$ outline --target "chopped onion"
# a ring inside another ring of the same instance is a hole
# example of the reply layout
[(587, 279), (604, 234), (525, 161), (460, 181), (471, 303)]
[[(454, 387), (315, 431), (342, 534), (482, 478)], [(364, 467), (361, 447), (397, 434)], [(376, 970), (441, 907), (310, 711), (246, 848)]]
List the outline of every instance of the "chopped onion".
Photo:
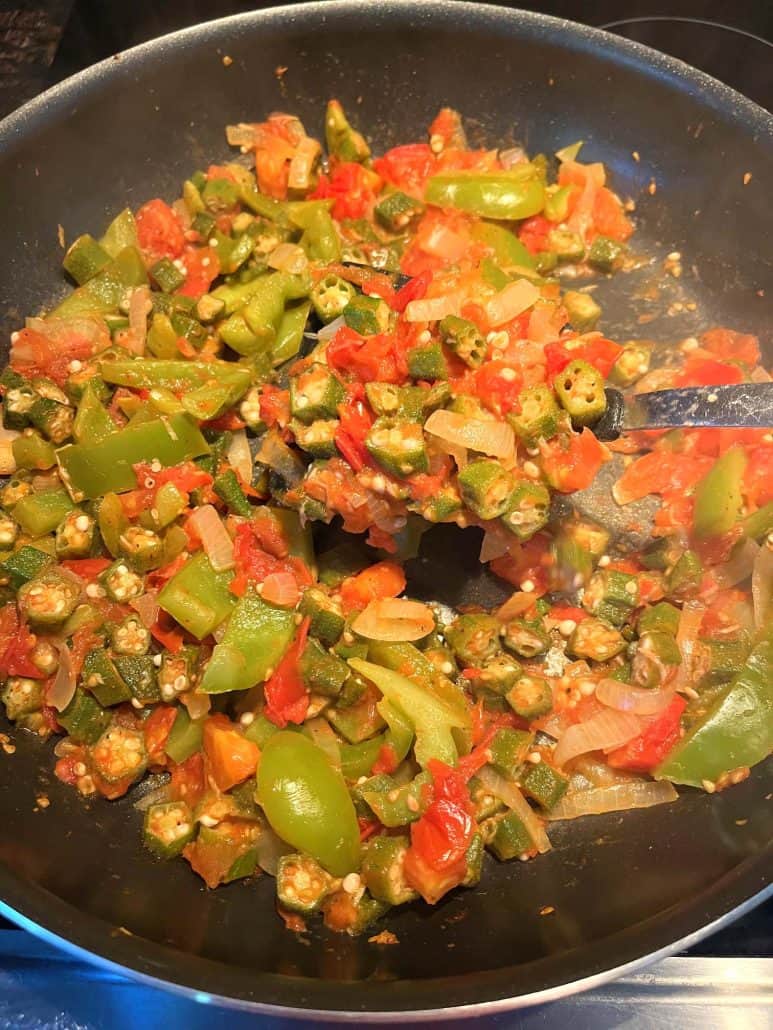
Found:
[(520, 617), (528, 610), (533, 607), (535, 599), (533, 594), (520, 591), (515, 591), (508, 600), (499, 607), (495, 613), (496, 617), (502, 622), (506, 622), (514, 618)]
[(270, 827), (266, 826), (261, 832), (256, 845), (258, 864), (263, 871), (272, 876), (276, 876), (279, 860), (284, 856), (292, 853), (294, 849), (283, 841)]
[(472, 419), (440, 408), (431, 414), (424, 425), (425, 431), (443, 440), (494, 457), (505, 459), (512, 457), (515, 450), (515, 438), (513, 430), (508, 424), (493, 419), (489, 420)]
[(244, 428), (234, 432), (227, 453), (227, 461), (245, 484), (251, 483), (253, 464), (249, 443)]
[(458, 315), (461, 305), (461, 296), (451, 295), (431, 298), (424, 298), (411, 301), (406, 305), (404, 318), (408, 322), (427, 322), (438, 321), (449, 315)]
[(551, 849), (551, 845), (542, 822), (530, 806), (517, 786), (510, 780), (502, 776), (489, 766), (485, 766), (477, 773), (477, 777), (488, 792), (498, 798), (520, 818), (540, 854), (546, 853)]
[(210, 503), (197, 508), (190, 517), (189, 521), (199, 538), (212, 566), (215, 571), (231, 570), (235, 564), (234, 549), (233, 542), (216, 510)]
[(767, 623), (773, 613), (773, 552), (768, 545), (760, 547), (755, 560), (752, 578), (752, 592), (755, 627), (759, 630)]
[(714, 578), (721, 589), (730, 588), (751, 577), (759, 549), (759, 545), (754, 540), (746, 539), (736, 545), (727, 561), (714, 569)]
[(540, 298), (540, 291), (535, 285), (525, 279), (519, 279), (509, 283), (498, 293), (487, 302), (485, 306), (486, 314), (491, 327), (495, 328), (510, 321), (531, 307)]
[(583, 722), (569, 726), (561, 736), (554, 753), (555, 763), (562, 766), (579, 755), (598, 750), (609, 750), (621, 746), (640, 734), (642, 727), (640, 719), (633, 714), (606, 709)]
[(247, 123), (237, 123), (239, 124), (226, 126), (226, 136), (228, 144), (231, 146), (253, 148), (256, 144), (256, 125)]
[(186, 707), (189, 715), (192, 720), (200, 719), (207, 715), (211, 707), (211, 699), (209, 694), (194, 692), (186, 692), (179, 695), (179, 698)]
[(47, 693), (47, 703), (60, 712), (68, 706), (74, 695), (76, 688), (76, 677), (72, 666), (70, 650), (65, 642), (55, 644), (59, 657), (59, 666), (53, 684)]
[(319, 330), (317, 337), (320, 342), (324, 342), (331, 339), (337, 333), (338, 329), (344, 326), (345, 322), (343, 316), (339, 316)]
[(291, 159), (288, 174), (288, 189), (295, 191), (305, 191), (310, 188), (313, 168), (321, 152), (321, 147), (317, 140), (304, 135), (299, 142)]
[(453, 231), (442, 223), (434, 223), (427, 233), (420, 233), (419, 246), (426, 253), (441, 258), (448, 263), (456, 263), (465, 255), (469, 247), (468, 241), (461, 235)]
[(570, 161), (575, 162), (581, 149), (584, 144), (583, 141), (577, 141), (574, 143), (566, 146), (556, 151), (555, 156), (561, 163)]
[[(153, 805), (167, 802), (171, 800), (171, 785), (167, 774), (162, 774), (158, 777), (151, 777), (144, 781), (142, 785), (145, 789), (141, 797), (133, 803), (133, 807), (137, 810), (143, 812)], [(160, 778), (165, 781), (155, 786), (153, 781), (157, 782)]]
[(351, 625), (354, 632), (371, 640), (388, 641), (415, 641), (421, 639), (431, 633), (435, 627), (435, 618), (430, 608), (420, 602), (396, 598), (387, 598), (370, 602), (367, 606), (355, 619)]
[(528, 157), (524, 149), (518, 146), (514, 146), (500, 151), (498, 155), (501, 166), (505, 169), (510, 169), (516, 165), (528, 162)]
[(480, 548), (479, 559), (480, 563), (484, 564), (503, 556), (508, 553), (512, 540), (512, 535), (496, 529), (488, 529), (484, 534), (483, 540)]
[(586, 782), (586, 787), (606, 787), (641, 779), (635, 774), (627, 771), (614, 769), (590, 754), (578, 757), (572, 765), (572, 775), (579, 774)]
[(300, 599), (300, 592), (297, 581), (292, 572), (280, 571), (268, 574), (262, 584), (261, 595), (264, 600), (273, 605), (286, 608), (294, 608)]
[(148, 590), (143, 594), (128, 603), (138, 614), (143, 625), (148, 629), (156, 623), (158, 615), (159, 607), (157, 590)]
[(667, 687), (656, 689), (650, 689), (634, 686), (612, 679), (603, 679), (598, 684), (595, 692), (597, 699), (607, 706), (620, 711), (630, 712), (636, 715), (652, 715), (663, 710), (672, 701), (674, 694), (673, 689)]
[(272, 268), (292, 274), (301, 274), (308, 268), (308, 259), (304, 251), (299, 245), (286, 242), (282, 242), (269, 254), (267, 263)]
[(678, 795), (672, 784), (666, 781), (636, 780), (600, 787), (595, 787), (568, 794), (556, 804), (547, 817), (549, 821), (578, 818), (576, 817), (643, 808), (675, 801)]
[(702, 648), (698, 641), (699, 630), (706, 610), (705, 605), (697, 601), (687, 601), (682, 609), (676, 635), (676, 642), (679, 647), (682, 659), (672, 684), (675, 690), (680, 690), (686, 687), (691, 687), (697, 678), (696, 669)]

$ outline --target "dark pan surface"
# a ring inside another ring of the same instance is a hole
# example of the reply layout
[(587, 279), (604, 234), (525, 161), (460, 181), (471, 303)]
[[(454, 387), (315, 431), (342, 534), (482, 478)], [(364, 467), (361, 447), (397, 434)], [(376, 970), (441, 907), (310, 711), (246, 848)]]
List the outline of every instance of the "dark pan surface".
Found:
[[(550, 18), (461, 3), (381, 3), (325, 3), (249, 14), (179, 33), (124, 54), (62, 84), (0, 125), (0, 194), (3, 198), (0, 315), (2, 337), (64, 288), (56, 274), (61, 255), (56, 233), (98, 232), (115, 211), (158, 194), (172, 198), (191, 169), (228, 156), (222, 128), (228, 121), (255, 120), (278, 108), (299, 113), (310, 132), (320, 134), (323, 101), (337, 94), (380, 148), (419, 136), (441, 103), (461, 108), (490, 143), (508, 137), (547, 152), (581, 137), (589, 159), (605, 160), (618, 190), (637, 199), (641, 251), (660, 257), (681, 250), (686, 273), (661, 305), (639, 299), (632, 312), (630, 294), (649, 274), (618, 280), (606, 290), (607, 327), (618, 336), (643, 335), (639, 316), (655, 315), (646, 332), (655, 339), (678, 338), (715, 322), (762, 333), (770, 319), (769, 185), (773, 171), (772, 118), (730, 90), (670, 59), (603, 33)], [(135, 974), (240, 1005), (349, 1013), (495, 1008), (554, 997), (608, 978), (624, 967), (683, 945), (758, 899), (770, 878), (773, 819), (768, 768), (718, 798), (687, 791), (676, 805), (570, 823), (553, 829), (554, 852), (530, 864), (488, 865), (480, 889), (455, 895), (431, 911), (413, 906), (385, 921), (401, 941), (390, 948), (316, 931), (304, 939), (286, 932), (273, 911), (273, 881), (236, 884), (209, 894), (183, 863), (157, 864), (142, 852), (131, 800), (86, 805), (51, 776), (50, 746), (22, 740), (0, 766), (0, 910), (23, 924)], [(413, 564), (413, 589), (451, 603), (494, 597), (497, 588), (479, 572), (479, 536), (440, 528), (426, 536), (423, 556)], [(46, 811), (33, 810), (41, 789), (52, 799)], [(662, 315), (676, 301), (698, 307)]]

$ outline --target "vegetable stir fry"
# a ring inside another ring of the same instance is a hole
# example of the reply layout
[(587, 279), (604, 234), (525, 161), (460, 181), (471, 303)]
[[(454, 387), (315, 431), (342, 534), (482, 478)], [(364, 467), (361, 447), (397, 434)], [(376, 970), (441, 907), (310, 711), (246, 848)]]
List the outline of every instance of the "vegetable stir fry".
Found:
[[(647, 340), (613, 341), (600, 331), (594, 282), (633, 265), (631, 205), (612, 192), (603, 164), (581, 162), (579, 143), (551, 157), (468, 147), (459, 114), (444, 108), (421, 140), (377, 156), (334, 99), (325, 112), (325, 150), (291, 114), (227, 128), (241, 159), (194, 173), (172, 205), (159, 198), (117, 215), (100, 239), (83, 234), (67, 250), (63, 267), (77, 286), (55, 308), (12, 335), (10, 363), (2, 374), (0, 676), (7, 719), (43, 739), (55, 736), (56, 776), (85, 795), (123, 796), (151, 774), (139, 796), (145, 844), (160, 859), (182, 856), (210, 888), (265, 871), (276, 878), (278, 906), (295, 928), (316, 912), (330, 929), (357, 934), (392, 907), (478, 883), (487, 851), (501, 862), (548, 852), (550, 821), (674, 801), (676, 783), (717, 791), (744, 778), (770, 752), (773, 733), (773, 434), (754, 431), (637, 432), (608, 447), (593, 436), (609, 382), (631, 390), (768, 380), (755, 337), (715, 328), (669, 352)], [(443, 521), (484, 530), (481, 560), (514, 589), (499, 609), (454, 611), (407, 596), (403, 562), (419, 553), (422, 534)], [(652, 494), (661, 499), (650, 544), (634, 553), (589, 519), (556, 514), (553, 498), (586, 488), (616, 448), (626, 459), (613, 493), (620, 506)], [(313, 526), (335, 520), (352, 536), (314, 551)]]

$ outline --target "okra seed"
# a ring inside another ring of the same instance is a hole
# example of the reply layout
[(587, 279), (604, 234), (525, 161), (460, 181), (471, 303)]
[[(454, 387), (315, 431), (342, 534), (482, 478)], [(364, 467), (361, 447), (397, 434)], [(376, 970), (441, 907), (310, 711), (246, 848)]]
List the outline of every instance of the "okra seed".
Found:
[(611, 558), (607, 555), (602, 555), (598, 562), (599, 567), (603, 568), (608, 566), (611, 562)]
[(87, 770), (85, 763), (80, 762), (75, 765), (74, 771), (77, 776), (84, 776)]
[(82, 371), (82, 362), (77, 359), (74, 359), (70, 361), (68, 368), (71, 373), (76, 373)]
[(573, 633), (577, 626), (576, 620), (571, 619), (565, 619), (560, 622), (558, 628), (561, 635), (568, 638)]
[(708, 779), (703, 779), (701, 782), (703, 788), (707, 793), (711, 794), (716, 791), (716, 784)]
[(131, 698), (131, 704), (135, 709), (140, 710), (143, 708), (142, 703), (136, 698)]
[(537, 751), (533, 751), (528, 754), (528, 761), (532, 764), (536, 765), (541, 763), (542, 759), (541, 754)]
[(629, 581), (625, 586), (625, 591), (631, 595), (635, 595), (638, 591), (638, 584), (634, 581)]
[(396, 788), (389, 792), (387, 795), (388, 800), (392, 803), (396, 802), (400, 796), (399, 789)]
[(342, 882), (342, 887), (345, 892), (350, 894), (354, 894), (361, 888), (361, 879), (358, 873), (350, 873), (345, 876)]
[(170, 700), (174, 697), (175, 693), (174, 688), (168, 684), (164, 684), (161, 688), (161, 693), (164, 700)]
[(582, 696), (590, 696), (594, 694), (596, 689), (596, 684), (593, 680), (589, 680), (581, 680), (578, 685), (578, 688)]
[(535, 589), (535, 585), (533, 581), (529, 579), (522, 581), (519, 588), (526, 593), (532, 593)]
[(241, 725), (246, 726), (251, 725), (254, 720), (255, 716), (252, 712), (244, 712), (240, 717), (240, 721)]
[(155, 667), (160, 667), (162, 663), (163, 659), (161, 654), (154, 655), (152, 660)]
[(211, 816), (205, 814), (200, 817), (200, 823), (208, 828), (213, 828), (218, 825), (219, 820)]
[(523, 466), (523, 471), (528, 477), (533, 478), (539, 478), (539, 468), (535, 463), (531, 461), (526, 461)]
[(419, 334), (418, 339), (418, 343), (422, 344), (426, 344), (430, 342), (431, 338), (431, 334), (428, 330), (424, 330)]

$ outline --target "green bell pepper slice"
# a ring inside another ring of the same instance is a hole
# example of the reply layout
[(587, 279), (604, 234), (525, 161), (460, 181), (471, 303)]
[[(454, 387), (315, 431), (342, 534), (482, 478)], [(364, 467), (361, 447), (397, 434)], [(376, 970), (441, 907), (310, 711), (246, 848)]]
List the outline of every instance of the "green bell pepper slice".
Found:
[(103, 404), (93, 381), (87, 381), (78, 405), (73, 426), (73, 437), (78, 444), (91, 445), (98, 444), (117, 431), (117, 426)]
[(62, 479), (73, 497), (79, 499), (95, 499), (109, 492), (125, 492), (137, 488), (137, 480), (132, 466), (136, 463), (157, 460), (164, 467), (174, 466), (185, 460), (207, 454), (209, 446), (196, 425), (186, 414), (176, 414), (166, 418), (152, 419), (116, 432), (95, 445), (77, 444), (67, 445), (57, 450), (57, 459)]
[(543, 209), (545, 192), (543, 182), (532, 165), (526, 164), (516, 169), (486, 173), (470, 171), (440, 173), (428, 180), (425, 192), (425, 200), (434, 205), (453, 208), (493, 219), (512, 220), (523, 219), (539, 213)]
[(273, 830), (301, 853), (310, 855), (333, 876), (343, 876), (358, 869), (360, 862), (360, 835), (355, 809), (342, 775), (331, 765), (323, 751), (303, 734), (282, 730), (270, 738), (263, 749), (257, 775), (258, 799)]
[(94, 276), (68, 296), (49, 313), (52, 318), (71, 318), (76, 316), (104, 314), (118, 310), (128, 288), (147, 284), (148, 280), (141, 254), (134, 246), (127, 246), (108, 264)]
[(481, 222), (471, 227), (470, 233), (472, 238), (493, 249), (495, 261), (504, 269), (516, 266), (533, 270), (535, 266), (533, 257), (516, 235), (503, 227), (499, 225), (487, 222)]
[(183, 705), (177, 709), (177, 713), (165, 746), (166, 753), (175, 763), (182, 763), (193, 754), (200, 750), (203, 737), (203, 719), (193, 720)]
[(137, 247), (138, 243), (136, 224), (133, 214), (129, 208), (125, 208), (111, 222), (99, 242), (101, 246), (112, 258), (116, 258), (127, 247)]
[(751, 767), (768, 756), (773, 748), (773, 629), (768, 629), (767, 634), (755, 647), (734, 679), (714, 697), (708, 708), (689, 729), (654, 772), (655, 778), (698, 787), (706, 783), (716, 783), (724, 774), (743, 767)]
[(276, 331), (276, 335), (271, 352), (271, 360), (275, 367), (296, 356), (300, 348), (311, 307), (311, 301), (303, 301), (286, 307)]
[(233, 576), (230, 571), (215, 572), (205, 554), (199, 553), (190, 559), (176, 575), (171, 578), (158, 595), (159, 606), (170, 615), (196, 638), (200, 640), (207, 636), (229, 615), (236, 604), (236, 597), (227, 589)]
[(730, 448), (720, 457), (706, 475), (697, 484), (695, 492), (694, 526), (696, 535), (702, 538), (720, 535), (732, 529), (739, 515), (743, 501), (741, 487), (747, 459), (743, 447), (737, 445)]
[(51, 468), (56, 464), (56, 451), (53, 445), (42, 437), (36, 430), (28, 429), (23, 434), (12, 441), (12, 452), (14, 460), (18, 469), (37, 470), (43, 470)]
[(423, 768), (432, 757), (452, 765), (456, 763), (458, 755), (452, 729), (469, 729), (469, 716), (451, 703), (451, 699), (431, 690), (428, 685), (416, 683), (399, 673), (353, 657), (348, 663), (354, 670), (373, 683), (392, 704), (413, 724), (416, 736), (415, 749), (416, 760)]
[(37, 537), (42, 536), (53, 531), (65, 517), (73, 509), (74, 505), (64, 490), (52, 490), (47, 492), (26, 494), (13, 508), (13, 516), (28, 536)]
[(277, 666), (293, 638), (295, 631), (294, 613), (265, 603), (257, 594), (247, 593), (239, 601), (232, 614), (224, 636), (215, 648), (203, 676), (201, 690), (206, 693), (218, 693), (248, 689), (264, 681)]

